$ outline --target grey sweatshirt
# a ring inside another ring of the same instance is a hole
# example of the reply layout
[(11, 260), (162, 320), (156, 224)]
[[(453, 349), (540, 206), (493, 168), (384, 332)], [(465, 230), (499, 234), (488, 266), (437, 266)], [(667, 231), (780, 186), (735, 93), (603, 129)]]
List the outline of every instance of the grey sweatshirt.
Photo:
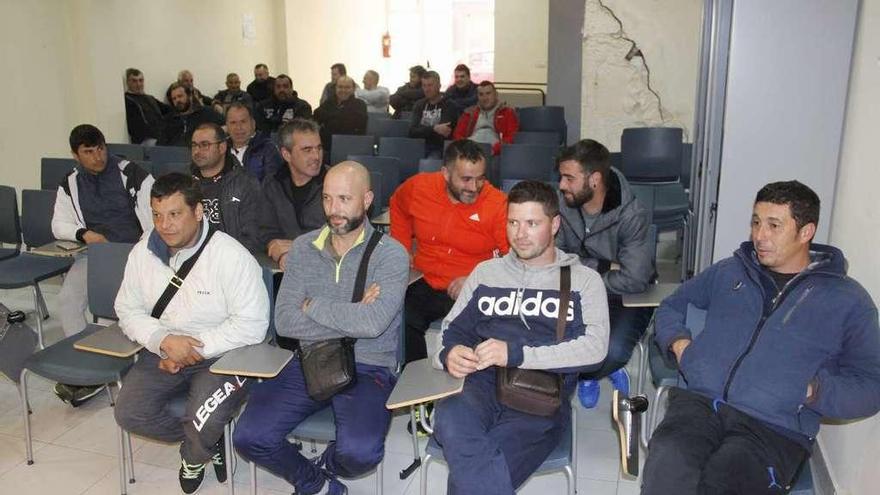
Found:
[[(383, 235), (369, 260), (365, 289), (375, 282), (380, 286), (380, 294), (376, 301), (369, 304), (351, 302), (357, 272), (368, 240), (375, 228), (366, 220), (364, 231), (353, 247), (337, 262), (325, 248), (325, 243), (330, 243), (330, 233), (327, 227), (301, 235), (294, 240), (289, 258), (296, 261), (289, 264), (277, 296), (275, 310), (277, 334), (298, 339), (304, 345), (317, 341), (343, 337), (358, 338), (355, 348), (355, 360), (359, 363), (396, 368), (402, 323), (402, 310), (409, 274), (409, 258), (402, 245), (389, 236)], [(306, 297), (311, 300), (307, 310), (301, 310)]]

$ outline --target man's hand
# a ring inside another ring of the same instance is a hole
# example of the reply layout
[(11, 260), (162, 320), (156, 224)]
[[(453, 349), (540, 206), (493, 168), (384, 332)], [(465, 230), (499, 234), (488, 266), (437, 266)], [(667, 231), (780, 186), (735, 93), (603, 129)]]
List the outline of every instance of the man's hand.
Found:
[(162, 341), (160, 345), (160, 350), (166, 354), (168, 358), (181, 367), (193, 365), (203, 360), (203, 358), (196, 348), (203, 347), (203, 343), (196, 339), (188, 336), (178, 335), (168, 335)]
[(439, 134), (444, 137), (448, 137), (452, 133), (451, 124), (449, 123), (443, 123), (432, 126), (435, 133)]
[(82, 236), (86, 244), (104, 243), (108, 242), (105, 236), (99, 233), (89, 230), (85, 231)]
[(455, 345), (447, 354), (446, 367), (450, 375), (456, 378), (463, 378), (477, 370), (477, 365), (479, 360), (475, 352), (471, 349), (463, 345)]
[(291, 248), (293, 240), (281, 239), (274, 239), (269, 242), (268, 247), (268, 255), (274, 260), (279, 263), (282, 256), (288, 253)]
[(305, 312), (310, 305), (311, 303), (311, 298), (306, 297), (303, 301), (301, 308), (301, 312)]
[(447, 294), (451, 299), (456, 300), (467, 277), (460, 277), (455, 279), (448, 285), (447, 290)]
[(503, 341), (491, 338), (477, 345), (475, 349), (475, 353), (478, 359), (477, 369), (482, 370), (494, 365), (497, 366), (507, 367), (508, 357), (507, 343)]
[(175, 374), (183, 368), (170, 359), (161, 359), (158, 365), (159, 369), (166, 372), (170, 374)]
[(676, 358), (677, 363), (681, 364), (682, 355), (684, 351), (692, 342), (692, 340), (684, 338), (675, 341), (670, 347)]
[(376, 301), (380, 294), (380, 286), (376, 283), (372, 283), (367, 289), (364, 293), (362, 300), (360, 302), (364, 304), (370, 304)]

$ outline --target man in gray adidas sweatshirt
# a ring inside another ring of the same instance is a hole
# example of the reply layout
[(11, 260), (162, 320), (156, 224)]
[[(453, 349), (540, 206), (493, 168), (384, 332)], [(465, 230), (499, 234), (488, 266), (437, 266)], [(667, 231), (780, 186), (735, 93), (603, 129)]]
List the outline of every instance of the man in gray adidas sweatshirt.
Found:
[[(437, 403), (434, 436), (442, 448), (449, 467), (448, 493), (513, 494), (558, 444), (570, 421), (569, 399), (574, 389), (577, 373), (597, 367), (606, 357), (609, 329), (608, 308), (603, 281), (595, 271), (582, 265), (577, 256), (555, 249), (554, 236), (560, 226), (559, 207), (555, 191), (548, 185), (535, 181), (523, 181), (509, 192), (507, 233), (512, 251), (505, 256), (480, 263), (467, 279), (453, 308), (442, 323), (442, 346), (433, 363), (455, 377), (465, 377), (463, 392)], [(560, 373), (564, 378), (561, 393), (563, 406), (552, 416), (544, 417), (517, 411), (500, 402), (495, 395), (496, 367), (514, 367)], [(564, 314), (565, 324), (562, 340), (557, 339), (556, 326), (560, 308), (560, 277), (562, 267), (569, 267), (571, 280), (570, 303)]]
[[(348, 161), (336, 165), (328, 171), (323, 184), (323, 204), (327, 226), (295, 238), (291, 250), (295, 263), (289, 263), (276, 300), (276, 325), (279, 335), (299, 339), (301, 345), (342, 337), (355, 338), (356, 379), (354, 384), (325, 401), (316, 401), (308, 395), (299, 358), (294, 358), (276, 378), (254, 386), (235, 432), (235, 444), (240, 454), (290, 482), (298, 493), (315, 494), (327, 484), (328, 494), (342, 494), (346, 489), (335, 476), (354, 477), (369, 472), (381, 461), (384, 451), (384, 441), (390, 422), (390, 413), (384, 405), (396, 381), (394, 373), (402, 328), (402, 307), (409, 274), (409, 256), (401, 245), (389, 236), (381, 236), (370, 256), (362, 299), (352, 303), (355, 281), (361, 261), (375, 231), (365, 214), (373, 199), (368, 171), (360, 164)], [(333, 408), (336, 424), (336, 438), (319, 458), (309, 460), (285, 440), (286, 435), (310, 415), (329, 406)]]

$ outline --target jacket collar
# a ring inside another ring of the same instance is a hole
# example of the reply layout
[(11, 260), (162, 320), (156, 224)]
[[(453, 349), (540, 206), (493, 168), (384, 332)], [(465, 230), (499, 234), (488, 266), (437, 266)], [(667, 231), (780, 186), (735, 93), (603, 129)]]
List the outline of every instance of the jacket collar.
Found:
[[(170, 249), (154, 227), (148, 238), (147, 249), (161, 260), (164, 265), (169, 265), (171, 256)], [(194, 254), (205, 241), (208, 233), (208, 229), (204, 220), (200, 222), (199, 233), (199, 239), (194, 246), (180, 250), (180, 253), (183, 260), (187, 259)]]
[[(832, 246), (815, 243), (812, 243), (810, 247), (810, 263), (800, 274), (818, 274), (818, 273), (840, 277), (845, 277), (847, 273), (847, 262), (841, 250)], [(753, 242), (749, 241), (744, 241), (734, 254), (745, 266), (749, 270), (757, 274), (762, 274), (764, 270), (757, 257)]]

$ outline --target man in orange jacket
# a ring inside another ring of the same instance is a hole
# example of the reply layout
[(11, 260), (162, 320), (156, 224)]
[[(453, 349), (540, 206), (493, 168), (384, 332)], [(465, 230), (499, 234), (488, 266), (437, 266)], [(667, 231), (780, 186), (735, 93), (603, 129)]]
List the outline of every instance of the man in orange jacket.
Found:
[(406, 363), (427, 357), (427, 352), (424, 335), (431, 322), (444, 316), (449, 312), (466, 278), (477, 264), (497, 254), (506, 253), (509, 247), (506, 235), (507, 207), (505, 194), (487, 183), (485, 176), (487, 158), (477, 144), (466, 139), (452, 142), (447, 148), (441, 172), (418, 174), (402, 184), (390, 199), (391, 235), (411, 253), (415, 241), (416, 247), (412, 265), (425, 276), (408, 287), (405, 302), (406, 337)]
[(514, 136), (519, 128), (519, 122), (515, 111), (504, 103), (499, 101), (497, 92), (493, 83), (489, 81), (483, 81), (477, 87), (478, 104), (466, 109), (459, 118), (453, 133), (453, 139), (470, 139), (475, 141), (492, 145), (492, 155), (499, 155), (502, 143), (513, 144)]

